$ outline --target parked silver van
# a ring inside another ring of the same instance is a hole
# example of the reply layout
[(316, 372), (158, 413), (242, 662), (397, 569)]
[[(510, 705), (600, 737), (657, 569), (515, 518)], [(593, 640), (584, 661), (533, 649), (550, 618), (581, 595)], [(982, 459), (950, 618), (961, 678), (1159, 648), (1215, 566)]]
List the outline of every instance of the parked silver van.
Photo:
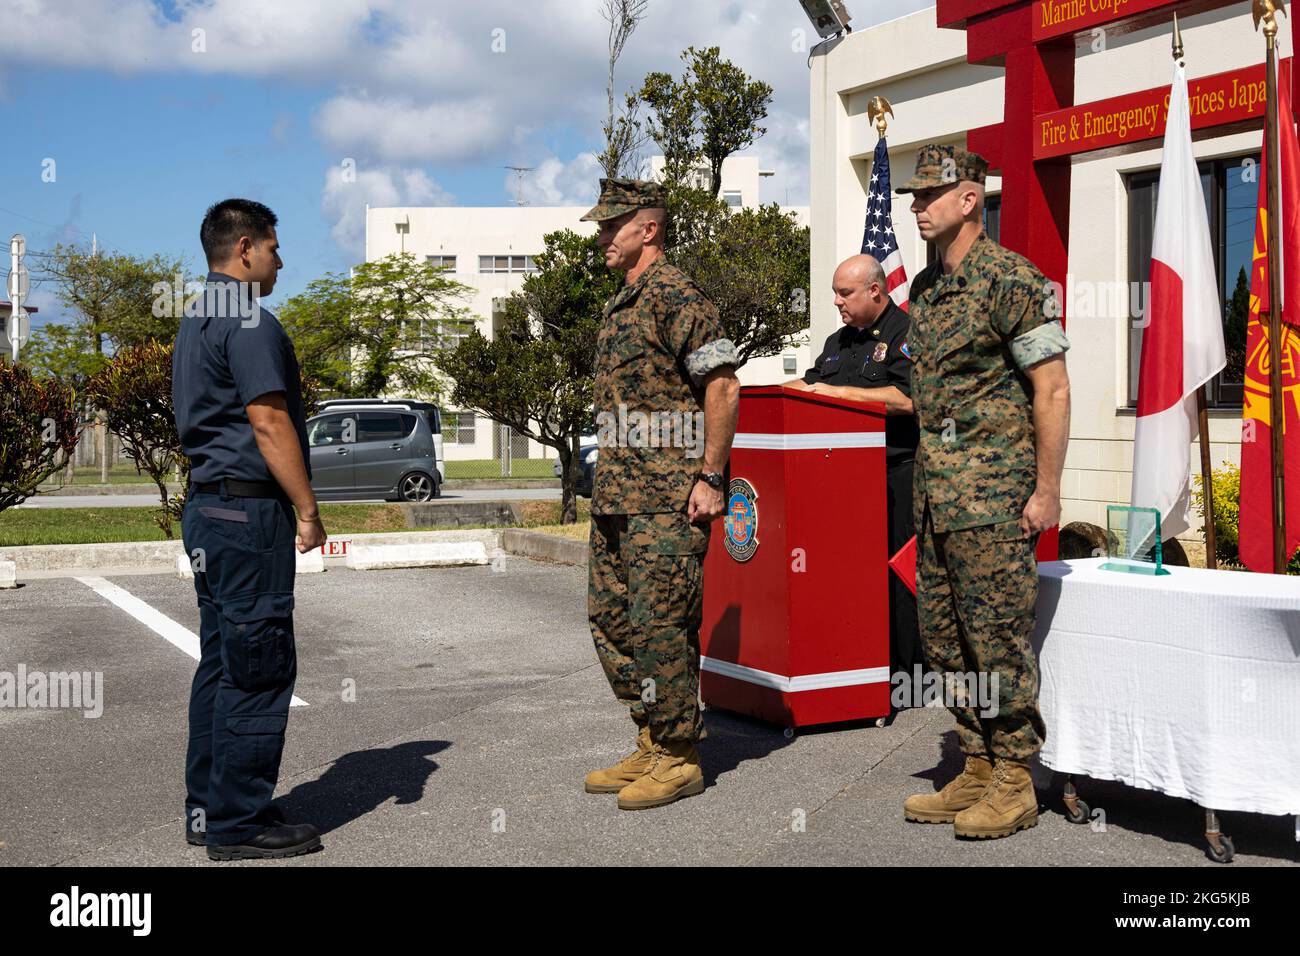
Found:
[(419, 502), (438, 497), (445, 477), (440, 418), (437, 408), (430, 403), (404, 400), (340, 399), (321, 403), (321, 411), (306, 422), (312, 469), (312, 488), (321, 500), (357, 499), (377, 499)]

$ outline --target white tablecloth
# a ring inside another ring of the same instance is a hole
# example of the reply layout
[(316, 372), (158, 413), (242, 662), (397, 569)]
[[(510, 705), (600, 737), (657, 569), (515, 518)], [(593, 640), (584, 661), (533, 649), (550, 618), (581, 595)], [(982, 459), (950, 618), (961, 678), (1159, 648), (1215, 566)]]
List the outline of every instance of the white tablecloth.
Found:
[(1041, 762), (1054, 770), (1110, 780), (1189, 799), (1206, 808), (1276, 814), (1300, 814), (1300, 578), (1174, 567), (1170, 576), (1158, 578), (1101, 570), (1102, 558), (1039, 564), (1040, 586), (1036, 640), (1041, 675), (1040, 706), (1048, 731)]

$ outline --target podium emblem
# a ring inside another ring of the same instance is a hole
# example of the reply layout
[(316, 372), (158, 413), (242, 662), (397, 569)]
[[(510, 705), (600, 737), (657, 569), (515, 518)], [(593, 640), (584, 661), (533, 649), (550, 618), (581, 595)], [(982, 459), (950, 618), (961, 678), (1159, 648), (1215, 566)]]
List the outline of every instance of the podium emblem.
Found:
[(746, 562), (752, 558), (759, 543), (757, 539), (758, 515), (756, 503), (757, 493), (747, 480), (736, 478), (731, 481), (729, 486), (727, 512), (724, 518), (724, 544), (731, 557), (738, 562)]

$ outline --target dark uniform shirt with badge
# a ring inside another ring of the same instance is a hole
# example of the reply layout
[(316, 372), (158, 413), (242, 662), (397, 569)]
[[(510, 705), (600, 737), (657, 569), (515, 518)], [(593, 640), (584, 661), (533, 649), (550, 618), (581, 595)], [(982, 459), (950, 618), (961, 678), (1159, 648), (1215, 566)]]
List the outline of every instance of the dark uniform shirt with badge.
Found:
[[(869, 326), (860, 329), (847, 325), (828, 337), (820, 357), (804, 376), (804, 382), (861, 388), (879, 388), (894, 386), (906, 396), (911, 397), (911, 348), (908, 342), (909, 315), (891, 301), (880, 316)], [(917, 420), (911, 415), (887, 415), (886, 420), (886, 462), (890, 465), (914, 460), (919, 438)]]
[(172, 392), (180, 441), (191, 461), (191, 481), (210, 484), (223, 478), (266, 482), (272, 479), (249, 424), (246, 406), (259, 397), (276, 391), (284, 394), (288, 413), (295, 426), (309, 479), (311, 471), (298, 363), (290, 340), (276, 317), (251, 299), (246, 288), (231, 277), (215, 272), (209, 274), (199, 314), (183, 319), (174, 347)]

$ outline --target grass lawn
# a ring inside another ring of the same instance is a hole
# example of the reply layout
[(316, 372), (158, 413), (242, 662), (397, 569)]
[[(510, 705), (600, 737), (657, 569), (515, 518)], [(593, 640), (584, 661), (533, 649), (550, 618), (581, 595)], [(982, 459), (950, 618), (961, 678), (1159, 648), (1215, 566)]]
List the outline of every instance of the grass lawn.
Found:
[[(501, 462), (497, 459), (482, 459), (480, 460), (444, 461), (445, 479), (501, 479)], [(513, 459), (511, 466), (511, 478), (532, 478), (554, 479), (554, 462), (550, 459)]]
[[(71, 487), (101, 484), (101, 470), (98, 466), (75, 467), (73, 485), (63, 486), (63, 471), (61, 470), (50, 476), (42, 486), (44, 488)], [(134, 464), (127, 462), (114, 462), (108, 472), (108, 484), (145, 484), (152, 488), (154, 484), (147, 474), (138, 473)], [(173, 477), (169, 475), (168, 482), (174, 481)]]
[[(153, 519), (156, 509), (144, 507), (125, 508), (9, 509), (0, 513), (0, 548), (32, 545), (99, 543), (165, 540), (165, 536)], [(363, 533), (407, 532), (402, 506), (395, 504), (326, 504), (319, 507), (327, 532), (333, 536)], [(560, 518), (560, 503), (556, 501), (527, 501), (519, 504), (523, 527), (558, 525)], [(580, 524), (588, 520), (589, 503), (580, 499), (578, 516)], [(177, 522), (172, 531), (179, 539), (180, 529)]]

